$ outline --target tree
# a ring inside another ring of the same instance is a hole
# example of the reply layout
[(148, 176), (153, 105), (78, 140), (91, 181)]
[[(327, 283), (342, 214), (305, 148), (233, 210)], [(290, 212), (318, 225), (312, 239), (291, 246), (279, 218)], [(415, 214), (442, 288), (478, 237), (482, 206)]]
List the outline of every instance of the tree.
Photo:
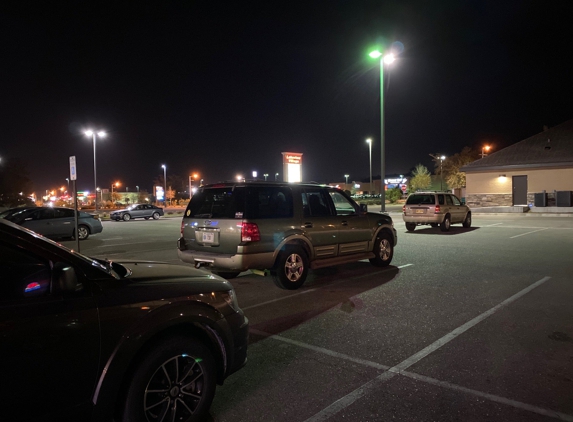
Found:
[(473, 151), (470, 147), (464, 147), (461, 152), (445, 159), (443, 165), (444, 180), (448, 185), (450, 187), (454, 189), (458, 188), (462, 188), (466, 186), (466, 177), (465, 172), (460, 172), (460, 168), (467, 164), (471, 163), (479, 158), (479, 154), (477, 151)]
[(412, 177), (409, 184), (409, 191), (414, 192), (420, 189), (427, 189), (431, 184), (431, 175), (427, 168), (421, 164), (418, 164), (412, 173)]
[(402, 192), (400, 188), (396, 187), (391, 189), (387, 190), (386, 195), (386, 199), (392, 204), (396, 203), (402, 196)]
[(9, 207), (15, 207), (21, 205), (30, 205), (34, 202), (29, 198), (32, 193), (32, 183), (29, 177), (29, 173), (27, 163), (20, 159), (8, 160), (4, 165), (4, 160), (0, 169), (0, 204)]

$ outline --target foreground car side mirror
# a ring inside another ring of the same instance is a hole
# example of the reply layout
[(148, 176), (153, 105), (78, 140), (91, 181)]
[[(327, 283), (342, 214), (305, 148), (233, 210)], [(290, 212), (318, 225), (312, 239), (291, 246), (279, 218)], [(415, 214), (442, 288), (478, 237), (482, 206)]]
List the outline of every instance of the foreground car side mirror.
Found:
[(360, 208), (360, 213), (363, 214), (368, 212), (368, 205), (366, 204), (361, 204), (363, 203), (359, 204)]
[(73, 267), (72, 267), (60, 262), (55, 264), (53, 271), (53, 275), (54, 285), (60, 292), (67, 293), (72, 293), (77, 292), (83, 290), (83, 284), (78, 282), (77, 275)]

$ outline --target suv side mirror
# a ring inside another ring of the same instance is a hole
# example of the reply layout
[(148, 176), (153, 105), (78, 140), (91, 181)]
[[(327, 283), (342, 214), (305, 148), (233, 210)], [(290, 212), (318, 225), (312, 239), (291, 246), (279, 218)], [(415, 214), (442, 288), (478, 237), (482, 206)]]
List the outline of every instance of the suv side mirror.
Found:
[(460, 201), (462, 205), (466, 205), (466, 202), (465, 197), (463, 198), (461, 198)]
[(369, 212), (368, 211), (368, 205), (366, 204), (361, 204), (363, 203), (359, 204), (360, 208), (360, 212), (361, 214)]
[(63, 263), (55, 263), (53, 274), (54, 285), (60, 292), (65, 293), (72, 293), (80, 291), (83, 289), (83, 285), (78, 282), (77, 276), (73, 267), (67, 266)]

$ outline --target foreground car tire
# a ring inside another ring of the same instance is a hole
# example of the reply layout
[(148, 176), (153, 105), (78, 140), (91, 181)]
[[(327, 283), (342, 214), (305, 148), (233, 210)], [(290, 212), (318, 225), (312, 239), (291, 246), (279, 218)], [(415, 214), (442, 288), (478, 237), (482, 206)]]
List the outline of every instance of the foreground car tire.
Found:
[(127, 390), (126, 400), (122, 420), (126, 422), (155, 421), (179, 421), (192, 422), (205, 420), (214, 396), (216, 387), (216, 368), (214, 359), (206, 346), (199, 342), (187, 337), (175, 337), (162, 342), (149, 351), (139, 363), (134, 372)]
[(154, 220), (156, 220), (160, 218), (160, 214), (158, 212), (154, 212), (152, 216)]
[(308, 274), (309, 262), (308, 258), (301, 248), (291, 248), (286, 249), (280, 253), (273, 271), (272, 272), (272, 277), (275, 285), (282, 289), (293, 290), (297, 289), (303, 285)]
[(373, 250), (375, 257), (369, 260), (372, 265), (379, 267), (383, 267), (387, 266), (391, 263), (393, 256), (394, 249), (393, 244), (393, 240), (389, 234), (385, 233), (380, 233), (375, 241)]
[(122, 217), (124, 221), (129, 221), (131, 218), (130, 214), (124, 214), (123, 217)]
[(410, 223), (405, 223), (406, 229), (411, 232), (415, 231), (416, 225), (415, 223), (408, 222)]

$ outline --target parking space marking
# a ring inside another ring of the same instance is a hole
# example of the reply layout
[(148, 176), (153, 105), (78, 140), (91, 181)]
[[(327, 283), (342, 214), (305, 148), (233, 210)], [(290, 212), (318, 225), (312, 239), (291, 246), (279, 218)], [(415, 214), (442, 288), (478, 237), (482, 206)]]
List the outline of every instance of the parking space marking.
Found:
[[(306, 290), (287, 296), (270, 300), (268, 301), (256, 304), (246, 307), (240, 307), (244, 311), (276, 302), (287, 299), (318, 290), (320, 288), (316, 287), (318, 288), (314, 288)], [(369, 277), (375, 274), (381, 273), (386, 271), (390, 268), (385, 268), (384, 270), (373, 273), (370, 273), (359, 276), (343, 279), (333, 283), (328, 284), (327, 288), (344, 282), (349, 281), (360, 279), (365, 277)], [(414, 264), (407, 264), (397, 267), (399, 269), (413, 265)]]
[(514, 236), (510, 237), (510, 239), (511, 239), (523, 236), (537, 232), (543, 231), (549, 229), (547, 228), (542, 228), (540, 229), (528, 232)]
[[(406, 375), (405, 370), (433, 352), (448, 343), (493, 314), (502, 308), (510, 304), (521, 297), (550, 279), (550, 277), (546, 276), (485, 312), (481, 314), (447, 334), (425, 348), (406, 359), (402, 362), (390, 368), (382, 374), (346, 395), (305, 421), (306, 422), (312, 422), (325, 421), (340, 411), (349, 406), (362, 397), (368, 392), (378, 387), (383, 383), (399, 375)], [(557, 415), (557, 413), (540, 409), (548, 415)], [(511, 400), (505, 399), (507, 404), (511, 404)], [(279, 335), (272, 337), (282, 340)], [(567, 415), (564, 415), (568, 417), (573, 418)]]
[(490, 227), (497, 226), (502, 224), (504, 223), (499, 222), (501, 223), (494, 223), (494, 224), (479, 226), (482, 227)]

